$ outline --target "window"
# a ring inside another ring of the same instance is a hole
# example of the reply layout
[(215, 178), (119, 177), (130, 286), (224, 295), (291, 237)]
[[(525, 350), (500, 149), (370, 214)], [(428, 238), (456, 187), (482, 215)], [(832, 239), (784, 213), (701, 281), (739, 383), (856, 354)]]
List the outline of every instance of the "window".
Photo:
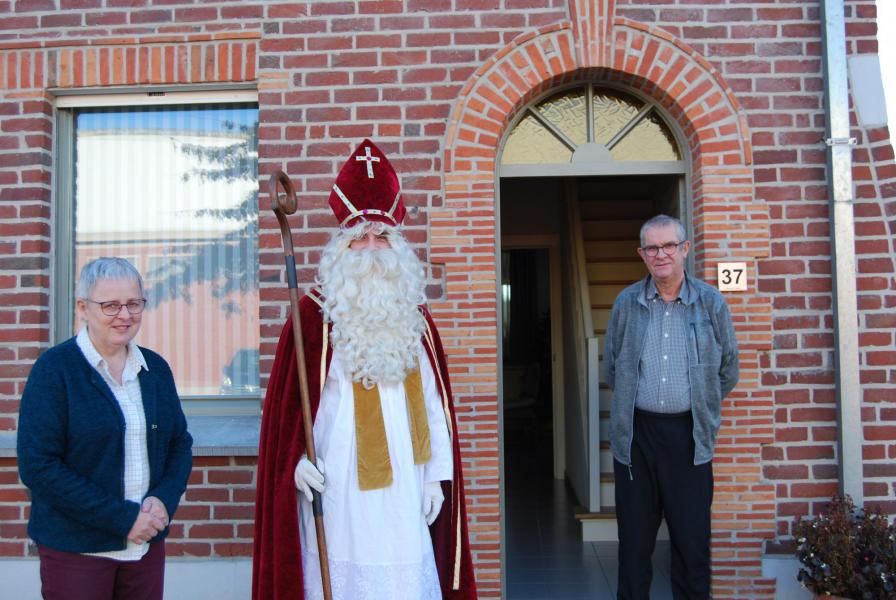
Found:
[(501, 171), (503, 176), (543, 176), (548, 168), (553, 175), (637, 174), (650, 173), (684, 173), (684, 163), (673, 133), (653, 103), (617, 89), (587, 83), (545, 96), (524, 109), (508, 135), (501, 156)]
[(73, 286), (83, 264), (99, 256), (120, 256), (129, 259), (143, 276), (148, 301), (137, 343), (161, 354), (170, 364), (187, 410), (201, 413), (211, 400), (214, 414), (259, 411), (259, 377), (257, 153), (258, 111), (257, 102), (233, 101), (233, 94), (223, 96), (230, 101), (209, 101), (206, 93), (201, 102), (162, 98), (172, 103), (147, 104), (158, 96), (136, 96), (142, 103), (127, 105), (127, 96), (93, 103), (87, 98), (60, 98), (59, 185), (57, 244), (62, 251), (56, 252), (57, 292), (55, 334), (58, 342), (76, 332), (80, 323), (74, 317)]

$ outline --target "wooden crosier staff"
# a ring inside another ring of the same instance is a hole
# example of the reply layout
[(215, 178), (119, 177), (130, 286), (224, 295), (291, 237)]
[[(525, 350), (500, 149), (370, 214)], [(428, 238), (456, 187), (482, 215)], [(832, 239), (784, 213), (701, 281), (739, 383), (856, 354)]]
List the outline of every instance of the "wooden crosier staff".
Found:
[[(293, 186), (287, 175), (279, 169), (269, 178), (269, 194), (272, 208), (277, 218), (280, 228), (290, 300), (295, 349), (300, 388), (300, 396), (307, 458), (316, 466), (316, 454), (313, 437), (313, 426), (309, 398), (308, 383), (300, 318), (299, 301), (293, 241), (286, 216), (292, 214), (297, 210), (297, 201)], [(325, 600), (332, 600), (323, 516), (322, 503), (320, 492), (312, 489), (312, 510), (315, 522), (323, 593)], [(281, 198), (277, 184), (282, 184), (286, 196)]]

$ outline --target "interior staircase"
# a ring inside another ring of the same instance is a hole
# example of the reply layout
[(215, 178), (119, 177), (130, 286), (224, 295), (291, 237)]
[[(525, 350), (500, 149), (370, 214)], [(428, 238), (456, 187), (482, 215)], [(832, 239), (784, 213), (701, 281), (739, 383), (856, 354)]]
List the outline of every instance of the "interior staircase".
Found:
[(603, 350), (606, 330), (613, 302), (622, 289), (644, 277), (647, 271), (637, 252), (640, 225), (656, 211), (651, 199), (618, 201), (608, 199), (592, 200), (581, 198), (580, 203), (580, 219), (591, 307), (592, 324), (599, 343), (599, 364), (600, 382), (599, 386), (600, 474), (600, 511), (590, 512), (583, 507), (575, 516), (582, 522), (583, 541), (615, 541), (617, 537), (614, 492), (613, 459), (609, 443), (609, 427), (611, 392), (603, 380), (605, 371)]

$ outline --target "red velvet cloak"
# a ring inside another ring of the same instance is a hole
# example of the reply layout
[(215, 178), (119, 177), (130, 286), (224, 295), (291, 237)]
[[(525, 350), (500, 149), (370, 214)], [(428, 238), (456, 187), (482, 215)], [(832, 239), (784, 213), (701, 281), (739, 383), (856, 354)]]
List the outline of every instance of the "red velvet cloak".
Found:
[[(284, 325), (274, 359), (263, 410), (258, 463), (253, 556), (252, 600), (304, 600), (304, 592), (294, 469), (305, 449), (292, 323), (289, 318)], [(445, 499), (437, 520), (429, 527), (443, 596), (447, 600), (469, 600), (477, 597), (468, 537), (461, 464), (456, 422), (445, 355), (431, 315), (422, 307), (428, 326), (422, 341), (433, 368), (443, 401), (451, 417), (449, 428), (453, 450), (454, 478), (452, 482), (441, 482)], [(320, 398), (321, 378), (326, 376), (332, 352), (328, 344), (324, 358), (322, 353), (325, 330), (317, 290), (300, 301), (302, 332), (312, 415), (316, 415)]]

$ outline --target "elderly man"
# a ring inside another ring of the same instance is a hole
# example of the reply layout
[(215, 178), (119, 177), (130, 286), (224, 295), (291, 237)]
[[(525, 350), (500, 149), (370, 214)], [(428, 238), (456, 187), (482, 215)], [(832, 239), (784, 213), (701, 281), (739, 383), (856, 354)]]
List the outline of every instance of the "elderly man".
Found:
[(729, 310), (721, 294), (716, 289), (684, 272), (690, 245), (681, 221), (661, 214), (647, 221), (641, 228), (639, 253), (650, 275), (620, 292), (613, 306), (605, 342), (606, 381), (613, 391), (610, 433), (613, 454), (619, 539), (618, 599), (648, 599), (652, 575), (651, 560), (660, 521), (665, 517), (671, 540), (672, 595), (677, 599), (708, 599), (710, 595), (710, 512), (713, 494), (712, 456), (720, 423), (720, 403), (738, 381), (738, 350)]
[[(459, 447), (446, 361), (435, 325), (425, 307), (425, 269), (398, 229), (405, 215), (397, 177), (388, 159), (372, 141), (365, 140), (342, 167), (329, 198), (340, 228), (322, 252), (317, 286), (301, 300), (300, 309), (317, 465), (306, 458), (291, 321), (283, 328), (265, 400), (260, 447), (254, 556), (253, 599), (323, 598), (320, 563), (326, 557), (335, 599), (465, 599), (477, 597), (467, 536)], [(318, 556), (311, 489), (321, 492), (328, 557)]]

